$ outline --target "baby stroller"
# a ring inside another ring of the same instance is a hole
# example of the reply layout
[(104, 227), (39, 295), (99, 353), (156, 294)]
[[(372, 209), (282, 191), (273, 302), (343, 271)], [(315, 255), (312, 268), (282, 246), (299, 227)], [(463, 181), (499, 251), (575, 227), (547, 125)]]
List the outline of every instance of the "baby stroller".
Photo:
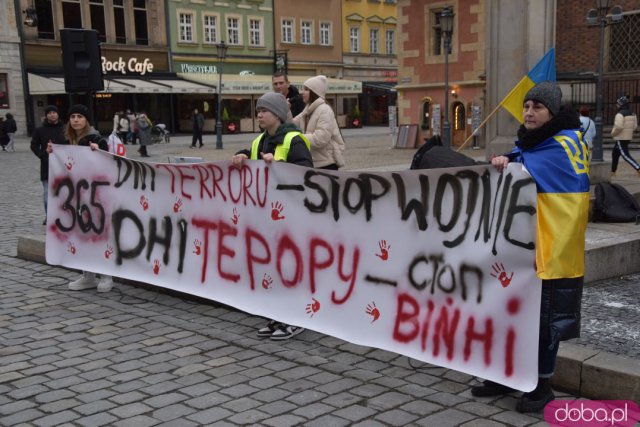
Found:
[(162, 143), (170, 143), (170, 133), (165, 124), (159, 123), (152, 126), (151, 131), (151, 140), (153, 144)]

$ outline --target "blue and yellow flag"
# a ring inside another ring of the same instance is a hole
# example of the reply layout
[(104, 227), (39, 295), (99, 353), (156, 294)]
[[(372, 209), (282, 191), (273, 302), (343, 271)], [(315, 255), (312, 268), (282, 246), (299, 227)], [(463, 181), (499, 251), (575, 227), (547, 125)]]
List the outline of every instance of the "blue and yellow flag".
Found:
[(504, 108), (508, 111), (521, 123), (523, 123), (523, 104), (526, 93), (537, 84), (543, 81), (556, 81), (555, 49), (551, 48), (544, 56), (519, 82), (500, 103)]

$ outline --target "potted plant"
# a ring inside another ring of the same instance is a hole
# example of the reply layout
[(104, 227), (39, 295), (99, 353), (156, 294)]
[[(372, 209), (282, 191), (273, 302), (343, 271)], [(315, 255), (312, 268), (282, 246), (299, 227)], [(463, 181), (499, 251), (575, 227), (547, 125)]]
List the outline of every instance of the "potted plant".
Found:
[(354, 128), (358, 128), (362, 127), (362, 124), (361, 113), (358, 105), (356, 104), (353, 109), (351, 114), (349, 117), (349, 126)]
[(226, 107), (223, 107), (222, 120), (223, 133), (228, 134), (238, 133), (240, 130), (240, 122), (239, 118), (230, 116), (228, 112)]

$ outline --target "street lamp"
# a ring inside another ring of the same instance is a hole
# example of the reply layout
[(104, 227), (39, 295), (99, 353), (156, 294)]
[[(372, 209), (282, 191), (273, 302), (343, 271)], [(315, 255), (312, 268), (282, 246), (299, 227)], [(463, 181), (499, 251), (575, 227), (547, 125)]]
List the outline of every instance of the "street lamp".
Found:
[(596, 116), (594, 121), (596, 133), (593, 143), (593, 148), (592, 161), (599, 162), (603, 162), (603, 81), (605, 27), (610, 23), (622, 20), (622, 8), (619, 6), (613, 6), (611, 19), (607, 18), (610, 7), (610, 0), (595, 0), (596, 9), (591, 9), (587, 15), (587, 23), (593, 25), (599, 25), (599, 52), (596, 91)]
[(221, 112), (222, 104), (221, 100), (222, 90), (222, 77), (223, 63), (226, 57), (228, 47), (223, 40), (220, 43), (216, 45), (217, 51), (217, 56), (219, 64), (219, 68), (218, 72), (219, 78), (219, 82), (217, 90), (218, 94), (217, 105), (216, 137), (216, 149), (223, 149), (222, 134), (222, 124), (221, 120), (222, 110)]
[(451, 38), (453, 27), (453, 22), (454, 14), (451, 7), (447, 6), (441, 11), (440, 20), (441, 31), (444, 37), (445, 72), (444, 70), (445, 78), (444, 90), (445, 98), (443, 133), (443, 146), (450, 149), (451, 143), (451, 136), (449, 118), (449, 99), (448, 66), (448, 56), (451, 44)]

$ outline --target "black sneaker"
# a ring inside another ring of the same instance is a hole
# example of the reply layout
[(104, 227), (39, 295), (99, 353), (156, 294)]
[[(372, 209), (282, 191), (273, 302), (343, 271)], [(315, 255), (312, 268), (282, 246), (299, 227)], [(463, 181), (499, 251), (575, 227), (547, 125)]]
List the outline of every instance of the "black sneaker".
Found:
[(471, 394), (476, 397), (488, 397), (506, 394), (517, 391), (514, 389), (509, 387), (489, 380), (485, 380), (479, 385), (472, 386), (471, 390)]
[(278, 341), (283, 340), (287, 340), (297, 335), (306, 329), (300, 327), (289, 325), (284, 324), (280, 324), (277, 330), (271, 334), (271, 340)]
[(542, 395), (535, 395), (536, 389), (532, 392), (523, 394), (517, 402), (516, 405), (516, 410), (521, 413), (541, 412), (549, 402), (555, 399), (555, 395), (551, 389), (547, 389)]
[[(270, 337), (278, 328), (280, 324), (281, 323), (274, 320), (271, 320), (265, 327), (261, 328), (257, 331), (257, 336), (260, 337)], [(196, 147), (191, 147), (194, 148)]]

